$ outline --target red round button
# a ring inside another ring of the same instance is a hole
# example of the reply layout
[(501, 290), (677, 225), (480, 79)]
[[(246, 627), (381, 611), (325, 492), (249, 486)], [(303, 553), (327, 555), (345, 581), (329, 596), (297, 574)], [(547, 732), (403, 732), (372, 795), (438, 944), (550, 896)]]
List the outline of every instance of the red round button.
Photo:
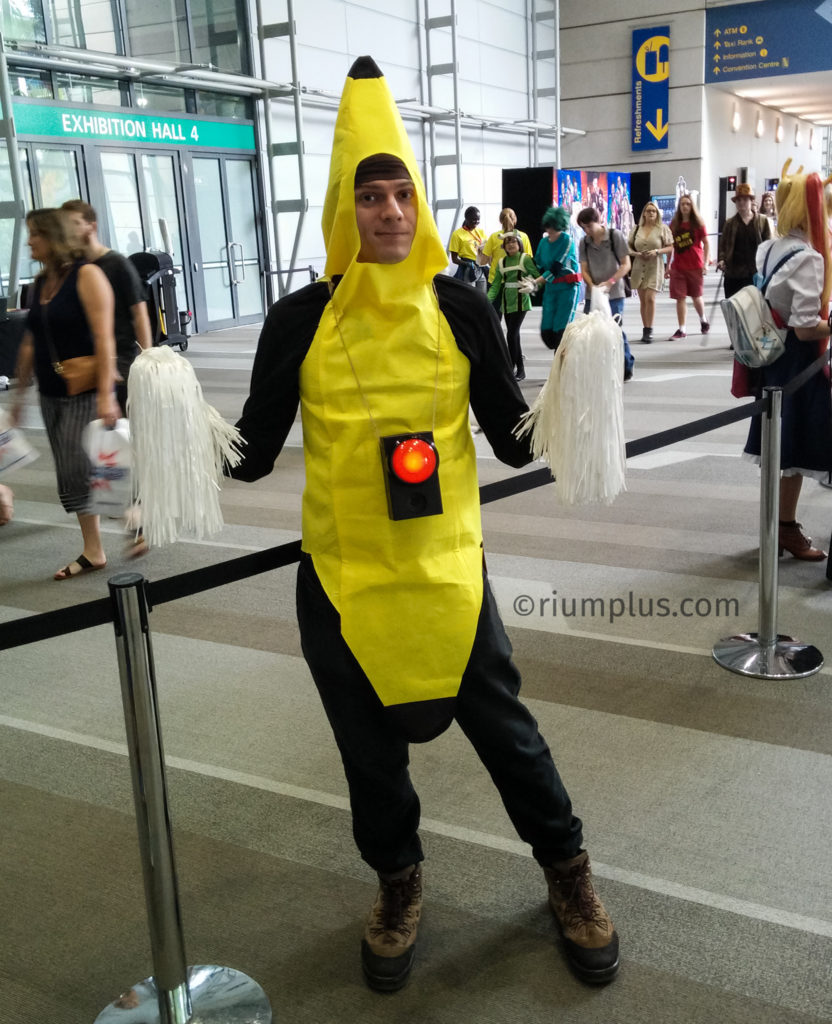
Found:
[(397, 477), (405, 483), (414, 484), (422, 483), (432, 475), (436, 468), (437, 460), (436, 451), (431, 444), (419, 438), (410, 438), (399, 443), (393, 451), (390, 460), (392, 470)]

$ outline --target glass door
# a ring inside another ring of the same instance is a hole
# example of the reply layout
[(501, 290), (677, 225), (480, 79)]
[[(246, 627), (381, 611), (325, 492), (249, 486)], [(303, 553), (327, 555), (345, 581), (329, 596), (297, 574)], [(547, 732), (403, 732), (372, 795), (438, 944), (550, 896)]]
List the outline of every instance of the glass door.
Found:
[(147, 250), (159, 250), (171, 255), (175, 274), (178, 310), (189, 308), (190, 282), (186, 278), (187, 259), (181, 227), (182, 219), (181, 191), (178, 184), (178, 157), (171, 153), (153, 153), (102, 148), (99, 153), (106, 215), (106, 229), (101, 240), (126, 256)]
[(220, 157), (194, 157), (193, 162), (194, 193), (200, 240), (200, 254), (195, 256), (193, 265), (202, 299), (205, 323), (200, 319), (200, 329), (217, 329), (238, 324), (257, 322), (263, 318), (263, 303), (260, 276), (260, 257), (257, 227), (257, 203), (253, 162), (246, 158)]

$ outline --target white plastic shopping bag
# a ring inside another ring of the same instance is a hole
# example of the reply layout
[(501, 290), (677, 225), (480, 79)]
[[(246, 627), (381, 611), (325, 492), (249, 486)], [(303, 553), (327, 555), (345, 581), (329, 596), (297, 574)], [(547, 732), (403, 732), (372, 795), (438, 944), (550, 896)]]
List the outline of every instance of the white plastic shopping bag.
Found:
[(38, 453), (28, 442), (20, 429), (11, 426), (10, 420), (4, 412), (0, 411), (0, 475), (21, 467), (33, 461), (38, 457)]
[(95, 420), (88, 424), (82, 436), (82, 445), (90, 460), (90, 514), (113, 516), (122, 516), (133, 502), (131, 466), (132, 462), (129, 423), (126, 419), (119, 419), (113, 428), (107, 428), (101, 420)]

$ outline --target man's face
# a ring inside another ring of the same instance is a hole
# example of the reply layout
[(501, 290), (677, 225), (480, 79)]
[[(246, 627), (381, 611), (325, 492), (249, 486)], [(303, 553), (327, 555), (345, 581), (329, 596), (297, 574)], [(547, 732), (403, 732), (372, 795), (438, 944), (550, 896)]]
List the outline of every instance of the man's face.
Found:
[(738, 212), (743, 213), (747, 213), (751, 210), (752, 199), (748, 196), (740, 196), (736, 198), (736, 207)]
[(366, 182), (355, 189), (356, 219), (361, 243), (357, 262), (393, 264), (403, 261), (409, 254), (415, 234), (418, 212), (414, 183), (408, 178)]
[(77, 249), (86, 247), (94, 226), (86, 221), (81, 213), (70, 211), (63, 211), (61, 215), (67, 240), (71, 247)]

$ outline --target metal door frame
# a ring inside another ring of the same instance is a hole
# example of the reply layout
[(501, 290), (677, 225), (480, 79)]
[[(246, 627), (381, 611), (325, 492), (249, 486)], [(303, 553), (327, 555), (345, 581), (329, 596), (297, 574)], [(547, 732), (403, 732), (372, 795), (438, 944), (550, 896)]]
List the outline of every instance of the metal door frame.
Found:
[[(262, 322), (265, 316), (265, 301), (259, 313), (242, 317), (235, 315), (238, 307), (236, 289), (231, 284), (232, 317), (219, 320), (208, 320), (204, 280), (201, 270), (201, 238), (199, 228), (199, 219), (193, 180), (193, 159), (218, 160), (220, 170), (220, 187), (223, 200), (223, 223), (227, 240), (232, 244), (229, 220), (230, 215), (227, 199), (227, 179), (225, 171), (226, 162), (231, 160), (248, 163), (251, 176), (251, 193), (254, 204), (255, 236), (257, 247), (256, 257), (258, 273), (262, 275), (263, 259), (263, 223), (257, 169), (256, 154), (242, 152), (191, 150), (183, 154), (183, 172), (190, 180), (190, 188), (186, 190), (185, 197), (191, 244), (191, 257), (188, 270), (192, 276), (195, 325), (196, 331), (209, 331)], [(262, 301), (263, 289), (260, 285), (258, 289)]]

